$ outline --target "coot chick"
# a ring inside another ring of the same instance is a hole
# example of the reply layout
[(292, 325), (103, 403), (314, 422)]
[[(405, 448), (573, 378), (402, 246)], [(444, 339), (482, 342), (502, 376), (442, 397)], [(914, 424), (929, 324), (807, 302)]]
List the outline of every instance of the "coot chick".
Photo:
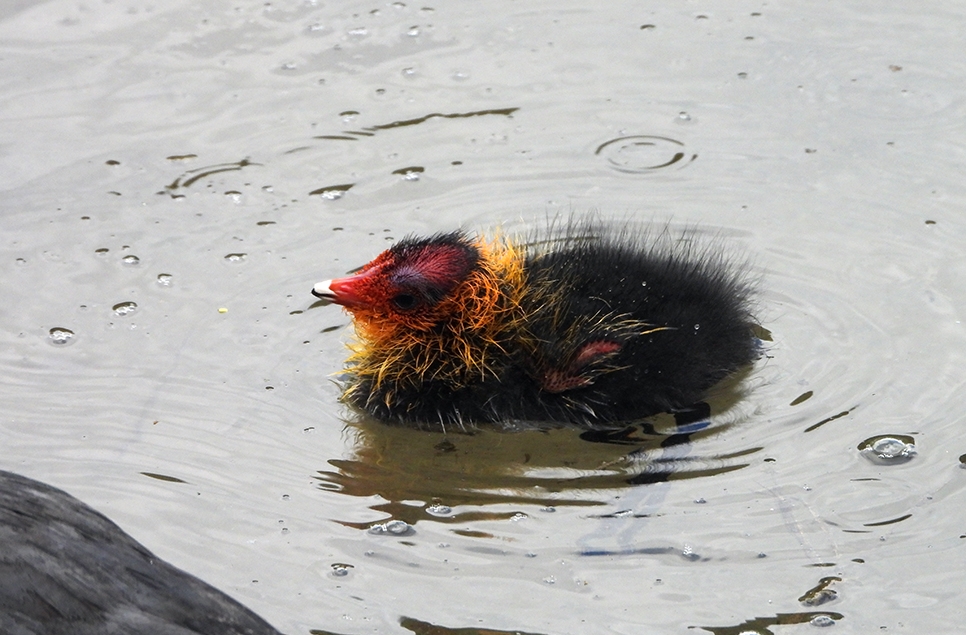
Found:
[(23, 635), (117, 635), (139, 633), (158, 635), (281, 635), (276, 630), (250, 610), (208, 584), (156, 557), (104, 516), (63, 491), (16, 474), (0, 470), (0, 633)]
[(715, 250), (695, 246), (691, 236), (671, 237), (667, 229), (657, 238), (623, 227), (612, 228), (599, 222), (572, 223), (540, 240), (518, 241), (505, 237), (473, 237), (461, 231), (402, 240), (349, 277), (318, 282), (311, 293), (344, 306), (353, 316), (356, 341), (351, 343), (343, 401), (387, 422), (421, 427), (494, 423), (509, 427), (533, 424), (571, 424), (590, 429), (608, 428), (657, 413), (685, 409), (700, 401), (714, 384), (756, 359), (758, 348), (750, 307), (752, 290), (743, 277)]

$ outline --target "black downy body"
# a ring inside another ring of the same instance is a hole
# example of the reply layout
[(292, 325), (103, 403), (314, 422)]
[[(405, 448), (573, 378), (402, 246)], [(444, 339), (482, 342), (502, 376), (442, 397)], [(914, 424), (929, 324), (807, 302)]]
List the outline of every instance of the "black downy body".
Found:
[[(712, 248), (695, 246), (694, 236), (671, 237), (667, 231), (654, 239), (596, 225), (571, 226), (539, 247), (529, 247), (525, 265), (528, 291), (521, 300), (526, 335), (511, 330), (501, 342), (502, 354), (491, 364), (492, 372), (481, 380), (456, 387), (428, 376), (418, 386), (393, 386), (392, 402), (406, 407), (387, 406), (381, 390), (363, 385), (349, 402), (386, 422), (432, 428), (488, 423), (514, 428), (568, 424), (589, 429), (609, 429), (658, 413), (687, 410), (702, 400), (712, 386), (759, 357), (761, 344), (753, 331), (756, 324), (751, 311), (752, 287), (735, 267)], [(464, 240), (460, 234), (448, 234), (425, 240)]]

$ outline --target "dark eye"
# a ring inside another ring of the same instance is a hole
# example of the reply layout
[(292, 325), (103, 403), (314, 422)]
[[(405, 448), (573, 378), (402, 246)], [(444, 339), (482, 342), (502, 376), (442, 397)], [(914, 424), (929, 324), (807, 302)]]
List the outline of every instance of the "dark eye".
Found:
[(402, 293), (395, 296), (390, 300), (394, 306), (403, 311), (408, 311), (416, 308), (418, 301), (415, 295)]

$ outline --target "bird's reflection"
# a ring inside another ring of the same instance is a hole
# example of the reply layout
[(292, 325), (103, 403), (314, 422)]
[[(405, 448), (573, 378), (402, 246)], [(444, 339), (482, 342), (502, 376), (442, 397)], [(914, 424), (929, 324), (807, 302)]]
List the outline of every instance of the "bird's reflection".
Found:
[(427, 520), (445, 523), (463, 523), (476, 520), (510, 518), (520, 511), (507, 505), (529, 505), (545, 507), (602, 505), (612, 499), (613, 490), (658, 482), (708, 476), (746, 467), (743, 457), (761, 448), (746, 448), (724, 455), (701, 455), (701, 441), (735, 426), (733, 418), (722, 423), (709, 415), (733, 405), (736, 395), (725, 396), (676, 415), (658, 415), (617, 430), (590, 431), (568, 428), (508, 432), (480, 429), (470, 433), (417, 430), (363, 419), (346, 424), (355, 449), (351, 458), (329, 460), (330, 468), (318, 471), (319, 487), (356, 497), (376, 498), (371, 508), (388, 516), (371, 522), (339, 521), (364, 530), (392, 518), (412, 525)]

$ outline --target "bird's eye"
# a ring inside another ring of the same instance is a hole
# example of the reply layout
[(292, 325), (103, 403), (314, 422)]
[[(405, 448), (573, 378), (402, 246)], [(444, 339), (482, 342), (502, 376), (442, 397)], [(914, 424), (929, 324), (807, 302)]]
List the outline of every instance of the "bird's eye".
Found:
[(391, 299), (391, 301), (395, 307), (403, 311), (408, 311), (416, 308), (418, 301), (415, 295), (402, 293), (395, 296)]

